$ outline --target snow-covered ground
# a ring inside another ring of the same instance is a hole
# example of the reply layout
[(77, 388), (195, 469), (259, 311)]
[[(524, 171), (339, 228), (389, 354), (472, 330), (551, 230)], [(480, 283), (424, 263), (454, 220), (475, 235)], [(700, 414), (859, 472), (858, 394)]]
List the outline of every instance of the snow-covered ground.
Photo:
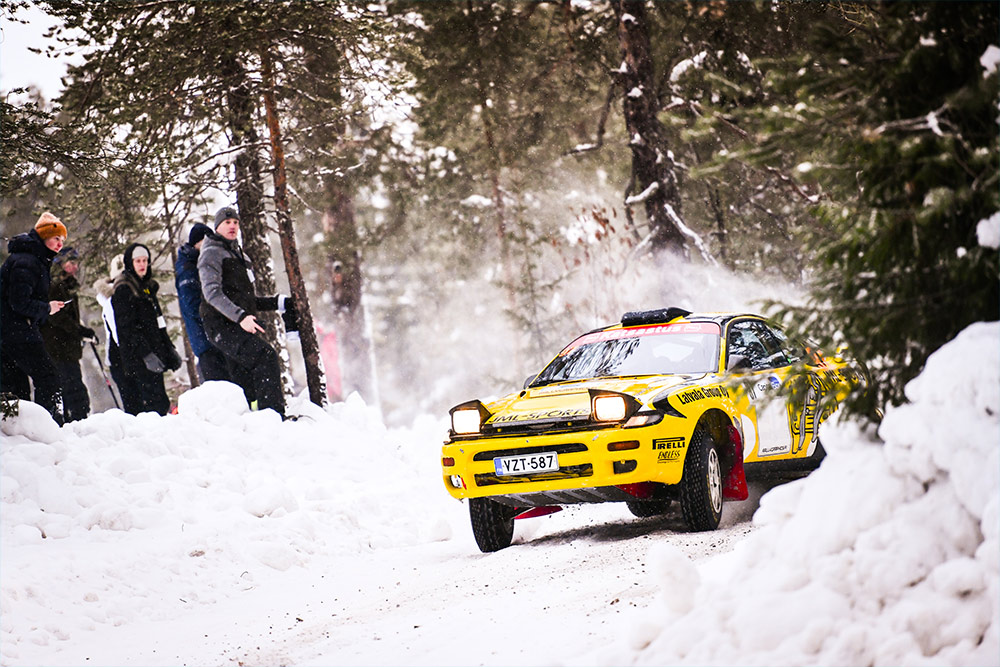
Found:
[(924, 373), (907, 388), (912, 403), (888, 412), (879, 432), (884, 445), (851, 424), (826, 423), (821, 434), (830, 456), (811, 477), (766, 492), (751, 523), (752, 502), (727, 505), (724, 530), (692, 536), (679, 531), (676, 520), (633, 519), (620, 505), (581, 507), (518, 524), (514, 547), (494, 554), (480, 555), (471, 536), (465, 506), (448, 497), (439, 478), (439, 448), (446, 426), (441, 418), (422, 418), (406, 429), (385, 429), (376, 412), (355, 399), (322, 411), (300, 397), (290, 407), (308, 418), (282, 424), (273, 413), (250, 413), (234, 386), (215, 382), (182, 395), (178, 415), (164, 417), (106, 412), (59, 429), (35, 404), (21, 403), (21, 417), (4, 421), (0, 457), (0, 665), (238, 665), (827, 664), (1000, 664), (1000, 324), (976, 324), (932, 356)]

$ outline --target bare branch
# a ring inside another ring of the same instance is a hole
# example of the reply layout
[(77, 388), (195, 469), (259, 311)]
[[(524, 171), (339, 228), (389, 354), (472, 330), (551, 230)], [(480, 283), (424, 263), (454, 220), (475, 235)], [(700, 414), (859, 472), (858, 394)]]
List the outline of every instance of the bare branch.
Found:
[(597, 128), (596, 138), (595, 143), (589, 144), (581, 144), (563, 154), (567, 156), (576, 155), (601, 149), (603, 144), (606, 127), (606, 123), (610, 113), (611, 104), (615, 98), (615, 91), (619, 82), (613, 80), (609, 86), (605, 101), (603, 105)]

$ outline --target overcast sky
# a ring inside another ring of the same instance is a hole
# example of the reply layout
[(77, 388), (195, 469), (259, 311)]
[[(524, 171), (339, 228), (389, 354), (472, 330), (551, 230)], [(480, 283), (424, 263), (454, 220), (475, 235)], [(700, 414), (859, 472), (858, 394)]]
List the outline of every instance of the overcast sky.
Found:
[(10, 20), (6, 12), (0, 17), (0, 29), (2, 29), (2, 41), (0, 41), (0, 90), (5, 91), (34, 84), (42, 90), (46, 98), (50, 99), (59, 93), (60, 79), (65, 72), (66, 66), (65, 62), (30, 52), (29, 47), (44, 47), (43, 34), (54, 23), (53, 19), (36, 7), (33, 6), (15, 13), (18, 18), (28, 20), (27, 25)]

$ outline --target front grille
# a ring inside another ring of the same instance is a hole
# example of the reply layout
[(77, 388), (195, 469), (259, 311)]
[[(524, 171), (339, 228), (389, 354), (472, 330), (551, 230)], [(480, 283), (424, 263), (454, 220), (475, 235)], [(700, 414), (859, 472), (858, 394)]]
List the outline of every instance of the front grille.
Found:
[(537, 435), (542, 433), (553, 434), (600, 430), (617, 427), (616, 423), (597, 423), (588, 418), (575, 421), (553, 421), (527, 422), (506, 422), (501, 426), (490, 424), (484, 425), (481, 437), (491, 437), (515, 435)]
[(588, 449), (586, 445), (582, 443), (566, 443), (556, 445), (546, 446), (514, 447), (503, 449), (484, 451), (474, 454), (473, 461), (490, 461), (498, 457), (517, 455), (524, 455), (545, 452), (554, 452), (561, 454), (584, 452)]
[[(564, 479), (589, 477), (593, 475), (593, 467), (591, 463), (572, 466), (566, 466), (555, 472), (531, 474), (527, 475), (498, 476), (492, 473), (481, 473), (475, 475), (475, 482), (477, 486), (482, 487), (486, 486), (530, 482), (559, 480)], [(538, 451), (553, 451), (550, 448)]]

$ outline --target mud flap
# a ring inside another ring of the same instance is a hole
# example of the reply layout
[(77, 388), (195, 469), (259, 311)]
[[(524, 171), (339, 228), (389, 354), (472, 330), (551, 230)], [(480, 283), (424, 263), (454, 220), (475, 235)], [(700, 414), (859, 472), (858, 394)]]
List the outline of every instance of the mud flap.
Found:
[(544, 506), (540, 507), (534, 507), (518, 514), (514, 518), (515, 520), (539, 517), (547, 515), (561, 511), (563, 508), (560, 506)]
[(615, 487), (638, 499), (649, 499), (653, 497), (654, 491), (654, 486), (649, 482), (638, 482), (626, 484), (618, 485)]
[(733, 462), (723, 486), (723, 498), (726, 500), (745, 501), (749, 496), (743, 461), (743, 452), (742, 439), (737, 429), (733, 425), (728, 426), (729, 441), (732, 449), (730, 455)]

